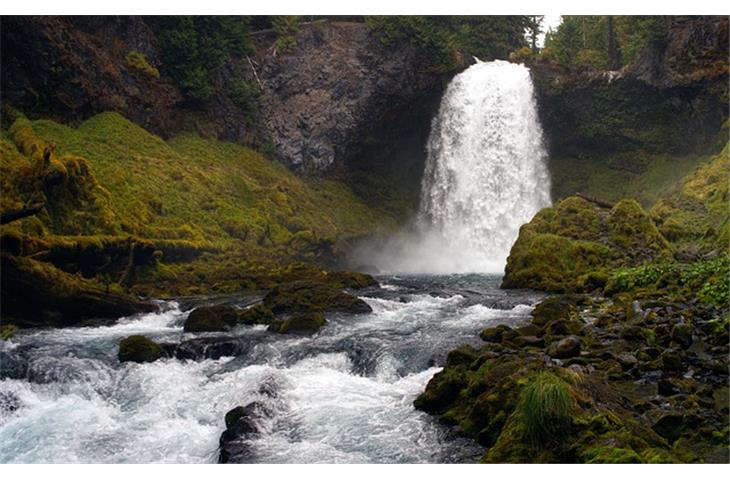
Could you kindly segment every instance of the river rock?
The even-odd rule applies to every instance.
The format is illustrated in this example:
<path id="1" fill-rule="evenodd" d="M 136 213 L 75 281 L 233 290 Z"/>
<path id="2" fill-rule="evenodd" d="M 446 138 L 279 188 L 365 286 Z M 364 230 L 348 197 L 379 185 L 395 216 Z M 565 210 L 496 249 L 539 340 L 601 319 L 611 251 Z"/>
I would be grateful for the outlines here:
<path id="1" fill-rule="evenodd" d="M 501 343 L 504 336 L 513 337 L 518 334 L 510 327 L 505 325 L 497 325 L 499 326 L 485 328 L 480 335 L 481 339 L 487 342 Z"/>
<path id="2" fill-rule="evenodd" d="M 576 336 L 571 335 L 556 342 L 552 343 L 548 349 L 548 355 L 554 358 L 564 359 L 579 356 L 581 351 L 581 344 L 580 339 Z"/>
<path id="3" fill-rule="evenodd" d="M 233 357 L 242 355 L 249 351 L 253 344 L 257 343 L 256 338 L 244 337 L 202 337 L 181 342 L 177 344 L 168 343 L 160 345 L 168 356 L 182 360 L 189 360 L 218 359 L 222 357 Z"/>
<path id="4" fill-rule="evenodd" d="M 213 306 L 207 306 L 199 307 L 191 312 L 185 322 L 184 327 L 184 332 L 194 332 L 223 331 L 236 324 L 237 320 L 237 313 L 235 308 L 229 305 L 217 305 Z"/>
<path id="5" fill-rule="evenodd" d="M 309 334 L 316 333 L 320 328 L 326 324 L 326 320 L 322 314 L 317 312 L 310 312 L 308 313 L 296 314 L 284 320 L 272 323 L 267 330 L 279 333 L 288 333 Z"/>
<path id="6" fill-rule="evenodd" d="M 134 335 L 122 339 L 119 344 L 119 349 L 118 358 L 120 362 L 125 362 L 129 361 L 139 363 L 153 362 L 158 359 L 164 354 L 160 345 L 144 336 L 140 335 Z"/>
<path id="7" fill-rule="evenodd" d="M 259 304 L 237 311 L 237 322 L 246 325 L 264 324 L 267 325 L 276 319 L 272 311 L 266 306 Z"/>
<path id="8" fill-rule="evenodd" d="M 575 301 L 570 296 L 557 296 L 548 298 L 536 305 L 532 313 L 532 323 L 544 328 L 548 323 L 556 321 L 567 321 L 574 320 L 577 316 L 577 309 Z"/>
<path id="9" fill-rule="evenodd" d="M 304 280 L 286 283 L 278 286 L 273 289 L 264 297 L 263 302 L 275 315 L 315 312 L 371 313 L 372 309 L 367 303 L 360 299 L 343 291 L 339 283 L 328 283 L 317 281 L 309 281 Z"/>
<path id="10" fill-rule="evenodd" d="M 526 335 L 518 336 L 508 341 L 509 344 L 514 345 L 521 348 L 527 347 L 531 347 L 542 348 L 545 346 L 545 340 L 536 336 Z"/>
<path id="11" fill-rule="evenodd" d="M 692 344 L 693 338 L 692 332 L 692 328 L 688 324 L 684 323 L 678 323 L 672 327 L 670 335 L 671 339 L 675 341 L 681 345 L 685 349 L 689 348 Z"/>

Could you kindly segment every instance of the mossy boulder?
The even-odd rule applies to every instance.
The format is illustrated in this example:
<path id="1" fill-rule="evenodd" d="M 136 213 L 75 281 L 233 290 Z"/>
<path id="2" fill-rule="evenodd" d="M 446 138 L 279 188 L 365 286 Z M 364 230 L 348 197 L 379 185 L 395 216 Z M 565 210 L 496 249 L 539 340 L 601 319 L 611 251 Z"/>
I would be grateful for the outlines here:
<path id="1" fill-rule="evenodd" d="M 608 280 L 607 272 L 618 266 L 635 265 L 648 261 L 667 260 L 673 258 L 669 244 L 656 227 L 649 216 L 636 201 L 624 199 L 610 209 L 600 206 L 578 197 L 568 197 L 552 207 L 541 210 L 528 224 L 523 225 L 508 258 L 502 287 L 507 288 L 532 288 L 553 292 L 589 292 L 602 289 Z"/>
<path id="2" fill-rule="evenodd" d="M 184 327 L 184 332 L 199 332 L 222 331 L 226 330 L 237 323 L 238 316 L 235 308 L 228 305 L 217 305 L 213 306 L 205 306 L 194 309 L 189 315 L 185 322 Z"/>
<path id="3" fill-rule="evenodd" d="M 134 335 L 122 339 L 119 344 L 118 358 L 120 362 L 125 362 L 129 361 L 139 363 L 153 362 L 162 357 L 163 353 L 161 346 L 155 342 L 144 336 L 140 335 Z"/>
<path id="4" fill-rule="evenodd" d="M 418 409 L 431 413 L 441 413 L 458 397 L 461 390 L 467 386 L 467 381 L 465 375 L 456 369 L 445 369 L 435 375 L 429 382 L 424 392 L 415 399 L 414 406 Z"/>
<path id="5" fill-rule="evenodd" d="M 271 309 L 261 304 L 258 304 L 247 308 L 236 311 L 237 319 L 237 323 L 248 325 L 262 324 L 267 325 L 273 322 L 276 318 Z"/>
<path id="6" fill-rule="evenodd" d="M 271 323 L 268 330 L 273 332 L 285 334 L 289 333 L 296 334 L 309 334 L 316 333 L 320 328 L 326 324 L 326 320 L 322 314 L 318 312 L 308 312 L 295 314 L 283 320 L 277 320 Z"/>
<path id="7" fill-rule="evenodd" d="M 270 309 L 275 315 L 284 314 L 304 313 L 313 311 L 326 312 L 361 313 L 370 313 L 373 309 L 362 300 L 343 291 L 341 286 L 322 282 L 296 281 L 277 286 L 264 297 L 263 304 Z"/>
<path id="8" fill-rule="evenodd" d="M 532 323 L 541 327 L 545 327 L 549 324 L 556 322 L 571 322 L 577 320 L 578 316 L 578 312 L 576 300 L 570 296 L 565 295 L 561 296 L 556 296 L 547 298 L 536 305 L 532 312 Z"/>
<path id="9" fill-rule="evenodd" d="M 611 210 L 606 223 L 610 241 L 614 245 L 626 256 L 633 261 L 644 260 L 673 259 L 668 241 L 663 237 L 649 216 L 635 200 L 629 199 L 622 199 Z"/>
<path id="10" fill-rule="evenodd" d="M 505 325 L 498 325 L 494 327 L 488 327 L 483 330 L 480 334 L 481 339 L 487 342 L 500 343 L 505 339 L 510 339 L 515 337 L 519 334 L 510 327 Z"/>
<path id="11" fill-rule="evenodd" d="M 581 344 L 580 340 L 577 336 L 571 335 L 558 341 L 554 342 L 549 346 L 547 351 L 548 355 L 554 358 L 563 359 L 579 356 L 581 352 Z"/>

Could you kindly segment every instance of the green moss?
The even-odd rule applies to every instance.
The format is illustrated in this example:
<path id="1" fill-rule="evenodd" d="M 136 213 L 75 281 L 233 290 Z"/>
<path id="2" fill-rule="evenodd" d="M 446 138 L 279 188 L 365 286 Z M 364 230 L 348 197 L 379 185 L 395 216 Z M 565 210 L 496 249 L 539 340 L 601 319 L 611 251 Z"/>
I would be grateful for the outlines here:
<path id="1" fill-rule="evenodd" d="M 30 121 L 20 116 L 0 139 L 3 194 L 0 198 L 2 209 L 17 208 L 30 201 L 46 201 L 46 207 L 39 215 L 13 223 L 18 232 L 60 246 L 52 250 L 55 264 L 72 272 L 78 262 L 71 260 L 73 248 L 65 248 L 79 237 L 131 237 L 154 245 L 157 262 L 137 269 L 132 275 L 123 275 L 126 286 L 144 294 L 187 294 L 256 288 L 256 282 L 264 282 L 294 258 L 310 262 L 329 261 L 338 254 L 338 243 L 381 229 L 393 229 L 396 224 L 392 213 L 366 205 L 345 183 L 331 179 L 299 178 L 283 166 L 244 146 L 184 134 L 165 141 L 112 112 L 96 115 L 74 129 L 48 120 Z M 84 275 L 110 274 L 115 281 L 122 279 L 124 257 L 111 255 L 111 264 L 105 265 L 108 252 L 95 248 L 78 250 L 78 257 L 94 251 L 93 258 L 82 268 Z M 348 288 L 356 288 L 363 279 L 342 279 Z M 50 162 L 42 163 L 45 147 L 51 148 Z M 60 236 L 75 237 L 66 242 Z M 203 252 L 213 253 L 199 260 Z"/>
<path id="2" fill-rule="evenodd" d="M 623 199 L 613 207 L 607 221 L 608 230 L 610 241 L 619 248 L 628 250 L 630 255 L 637 256 L 636 250 L 640 250 L 642 255 L 647 255 L 653 258 L 659 257 L 672 258 L 668 243 L 658 230 L 648 215 L 635 200 Z"/>
<path id="3" fill-rule="evenodd" d="M 142 335 L 134 335 L 122 339 L 119 344 L 118 358 L 120 362 L 125 362 L 130 361 L 138 363 L 154 362 L 162 356 L 162 350 L 160 345 Z"/>
<path id="4" fill-rule="evenodd" d="M 669 245 L 646 213 L 636 201 L 626 199 L 619 202 L 609 211 L 577 197 L 568 197 L 553 207 L 541 210 L 530 223 L 523 225 L 508 258 L 503 284 L 505 288 L 526 287 L 555 292 L 590 292 L 603 287 L 609 280 L 609 272 L 614 268 L 625 265 L 636 265 L 649 261 L 671 260 L 673 255 Z"/>
<path id="5" fill-rule="evenodd" d="M 271 324 L 275 319 L 273 312 L 266 306 L 260 304 L 238 311 L 237 314 L 237 322 L 245 325 L 264 324 Z"/>
<path id="6" fill-rule="evenodd" d="M 641 458 L 633 449 L 621 448 L 609 445 L 607 445 L 591 449 L 585 453 L 585 462 L 591 464 L 597 463 L 604 464 L 629 463 L 642 463 Z"/>
<path id="7" fill-rule="evenodd" d="M 7 341 L 17 332 L 18 328 L 17 325 L 4 323 L 0 328 L 0 339 Z"/>
<path id="8" fill-rule="evenodd" d="M 577 277 L 602 268 L 616 255 L 610 247 L 594 242 L 578 241 L 552 234 L 521 234 L 510 253 L 503 281 L 503 288 L 527 287 L 554 292 L 566 292 L 579 291 Z"/>
<path id="9" fill-rule="evenodd" d="M 264 298 L 263 303 L 276 314 L 289 313 L 304 313 L 313 311 L 328 312 L 363 313 L 368 313 L 372 311 L 371 307 L 366 303 L 358 298 L 342 291 L 342 287 L 338 284 L 330 284 L 322 282 L 301 280 L 280 285 L 271 290 Z"/>
<path id="10" fill-rule="evenodd" d="M 131 68 L 151 78 L 159 78 L 160 76 L 159 70 L 153 66 L 149 64 L 144 54 L 138 51 L 130 51 L 125 58 L 126 65 Z"/>
<path id="11" fill-rule="evenodd" d="M 686 176 L 682 182 L 655 204 L 650 213 L 662 232 L 670 241 L 678 245 L 690 243 L 698 243 L 706 249 L 727 249 L 730 212 L 727 205 L 730 198 L 728 193 L 729 177 L 730 148 L 727 143 L 723 151 L 701 165 L 692 173 Z"/>
<path id="12" fill-rule="evenodd" d="M 433 413 L 440 413 L 453 401 L 458 397 L 461 390 L 468 384 L 465 375 L 461 372 L 455 369 L 445 369 L 435 375 L 429 382 L 424 392 L 415 399 L 414 406 L 418 409 Z"/>

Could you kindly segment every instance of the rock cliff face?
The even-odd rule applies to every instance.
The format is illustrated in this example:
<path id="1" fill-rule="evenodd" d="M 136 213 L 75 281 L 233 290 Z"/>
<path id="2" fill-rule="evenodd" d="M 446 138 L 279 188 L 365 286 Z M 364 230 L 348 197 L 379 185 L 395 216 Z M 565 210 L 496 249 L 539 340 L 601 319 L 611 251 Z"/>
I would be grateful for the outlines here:
<path id="1" fill-rule="evenodd" d="M 531 66 L 538 96 L 542 124 L 549 144 L 554 201 L 580 191 L 612 201 L 627 196 L 639 198 L 646 206 L 654 202 L 660 192 L 689 173 L 698 163 L 690 157 L 703 156 L 721 151 L 727 138 L 728 66 L 728 17 L 672 17 L 665 37 L 651 44 L 638 55 L 634 62 L 620 71 L 604 72 L 587 69 L 566 69 L 551 63 L 538 62 Z"/>
<path id="2" fill-rule="evenodd" d="M 174 111 L 183 100 L 180 91 L 171 79 L 163 75 L 158 78 L 142 74 L 126 64 L 125 57 L 131 51 L 140 51 L 152 66 L 159 66 L 156 37 L 140 17 L 107 18 L 91 17 L 5 17 L 2 21 L 2 81 L 3 103 L 19 109 L 31 117 L 51 118 L 67 123 L 80 121 L 102 111 L 115 111 L 159 134 L 168 134 L 178 126 Z"/>
<path id="3" fill-rule="evenodd" d="M 155 30 L 141 17 L 9 17 L 3 19 L 2 40 L 2 79 L 4 103 L 19 109 L 31 117 L 51 118 L 67 123 L 79 122 L 101 111 L 115 111 L 163 137 L 185 130 L 197 131 L 205 135 L 257 145 L 274 144 L 279 160 L 289 166 L 307 170 L 330 170 L 362 151 L 372 138 L 368 134 L 400 124 L 400 133 L 429 125 L 434 99 L 438 100 L 443 83 L 441 76 L 426 69 L 428 64 L 410 44 L 384 47 L 364 23 L 321 22 L 303 26 L 291 51 L 284 53 L 276 50 L 276 35 L 265 31 L 253 36 L 258 50 L 251 58 L 229 58 L 213 79 L 217 94 L 209 101 L 195 105 L 185 100 L 178 85 L 164 71 Z M 258 117 L 248 122 L 245 113 L 226 95 L 223 85 L 230 76 L 237 76 L 259 86 L 261 92 Z M 127 58 L 130 52 L 140 52 L 152 68 L 158 68 L 159 75 L 146 74 L 133 66 Z"/>
<path id="4" fill-rule="evenodd" d="M 397 125 L 406 117 L 420 117 L 415 122 L 429 124 L 431 113 L 426 107 L 441 95 L 442 77 L 427 70 L 428 61 L 409 45 L 402 45 L 397 48 L 383 46 L 364 23 L 321 23 L 305 29 L 296 36 L 297 45 L 290 53 L 276 54 L 273 35 L 259 40 L 257 60 L 264 93 L 261 108 L 261 120 L 265 134 L 276 144 L 278 156 L 286 163 L 297 168 L 325 170 L 362 151 L 372 133 L 384 124 Z"/>

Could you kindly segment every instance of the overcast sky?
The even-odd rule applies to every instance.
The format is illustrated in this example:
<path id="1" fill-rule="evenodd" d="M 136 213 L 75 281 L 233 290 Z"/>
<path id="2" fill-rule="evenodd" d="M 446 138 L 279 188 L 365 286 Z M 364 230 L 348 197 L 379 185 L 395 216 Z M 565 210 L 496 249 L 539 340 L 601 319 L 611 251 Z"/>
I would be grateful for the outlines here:
<path id="1" fill-rule="evenodd" d="M 541 48 L 544 42 L 544 37 L 545 33 L 551 27 L 554 31 L 560 23 L 561 15 L 545 15 L 542 24 L 542 28 L 543 32 L 540 36 L 538 43 Z"/>

